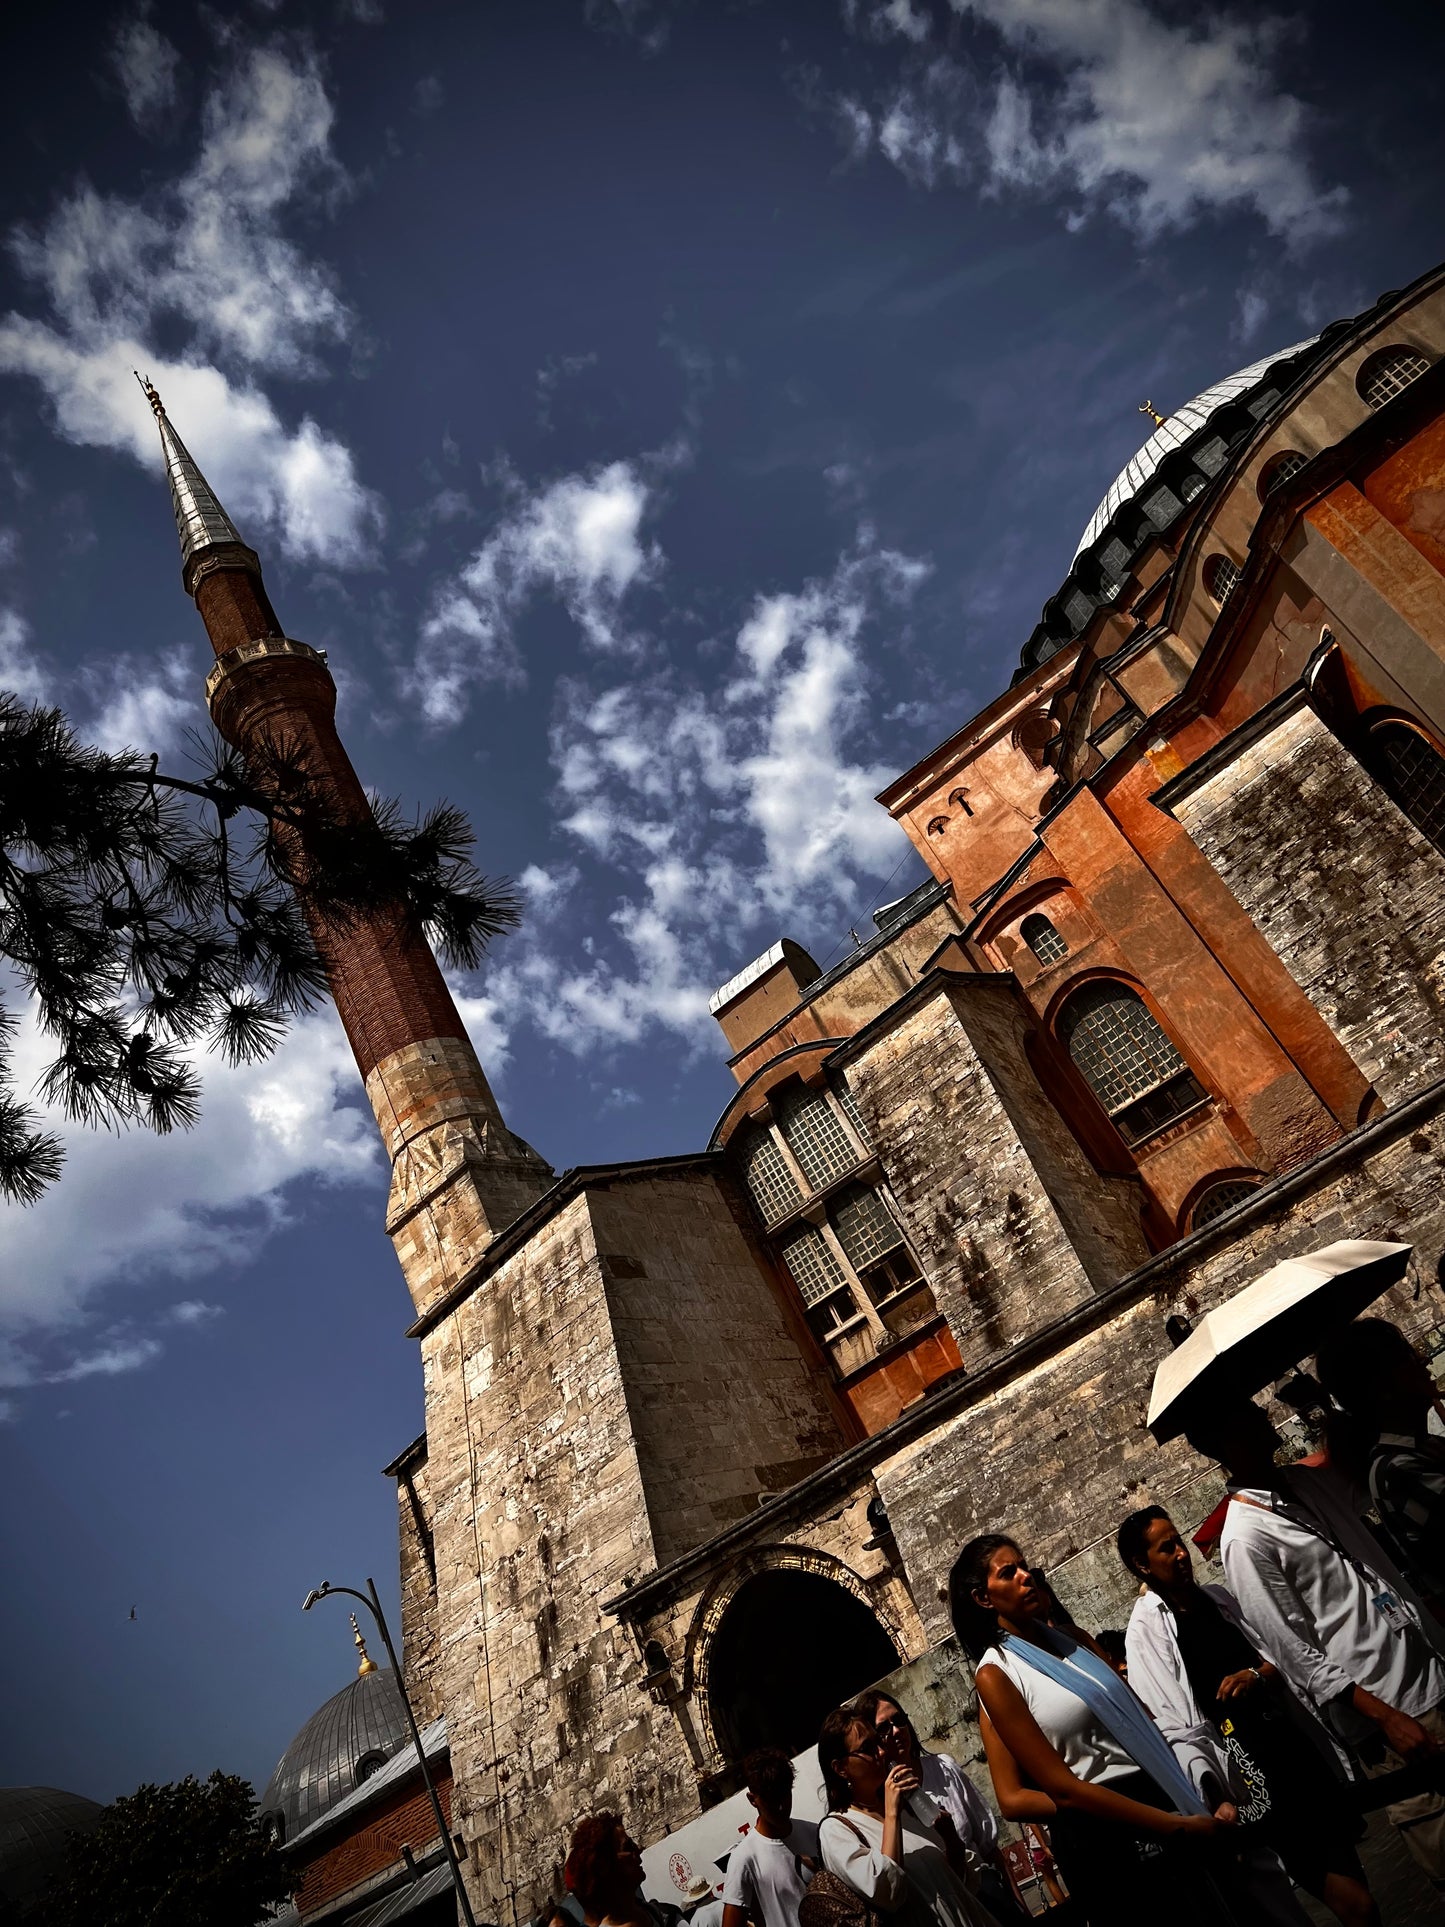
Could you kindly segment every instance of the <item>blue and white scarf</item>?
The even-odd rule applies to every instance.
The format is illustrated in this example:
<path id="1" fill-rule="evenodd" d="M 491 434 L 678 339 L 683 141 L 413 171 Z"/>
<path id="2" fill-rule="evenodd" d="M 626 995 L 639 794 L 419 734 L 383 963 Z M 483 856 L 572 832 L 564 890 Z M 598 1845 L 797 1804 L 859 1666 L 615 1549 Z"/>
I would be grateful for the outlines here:
<path id="1" fill-rule="evenodd" d="M 1107 1662 L 1083 1645 L 1053 1629 L 1041 1630 L 1037 1638 L 1051 1642 L 1046 1646 L 1005 1633 L 1000 1637 L 1000 1648 L 1057 1685 L 1077 1696 L 1138 1766 L 1160 1787 L 1180 1814 L 1197 1816 L 1210 1812 L 1199 1797 L 1142 1702 Z"/>

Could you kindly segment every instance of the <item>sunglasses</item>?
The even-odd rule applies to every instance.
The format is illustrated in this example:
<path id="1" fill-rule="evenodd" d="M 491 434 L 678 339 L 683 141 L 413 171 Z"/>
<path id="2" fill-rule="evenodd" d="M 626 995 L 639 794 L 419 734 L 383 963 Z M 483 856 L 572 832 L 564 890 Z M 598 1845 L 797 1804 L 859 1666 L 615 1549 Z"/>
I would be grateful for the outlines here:
<path id="1" fill-rule="evenodd" d="M 906 1716 L 900 1713 L 887 1720 L 877 1722 L 875 1728 L 876 1732 L 881 1735 L 897 1733 L 908 1733 L 912 1731 L 910 1723 Z"/>
<path id="2" fill-rule="evenodd" d="M 870 1738 L 861 1743 L 857 1748 L 851 1749 L 847 1757 L 866 1757 L 876 1759 L 881 1757 L 881 1747 L 879 1741 L 875 1738 Z"/>

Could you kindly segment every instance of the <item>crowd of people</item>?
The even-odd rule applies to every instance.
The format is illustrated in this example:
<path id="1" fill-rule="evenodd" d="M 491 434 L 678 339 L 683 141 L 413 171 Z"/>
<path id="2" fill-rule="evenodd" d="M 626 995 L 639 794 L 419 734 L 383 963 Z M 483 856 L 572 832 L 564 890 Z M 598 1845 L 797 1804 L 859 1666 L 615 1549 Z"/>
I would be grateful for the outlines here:
<path id="1" fill-rule="evenodd" d="M 1380 1915 L 1358 1852 L 1364 1806 L 1381 1804 L 1442 1898 L 1445 1894 L 1445 1441 L 1429 1430 L 1432 1410 L 1445 1419 L 1429 1369 L 1393 1324 L 1363 1318 L 1321 1347 L 1315 1366 L 1324 1417 L 1324 1449 L 1285 1469 L 1280 1439 L 1263 1408 L 1245 1396 L 1202 1400 L 1184 1427 L 1190 1445 L 1223 1468 L 1228 1486 L 1217 1529 L 1226 1586 L 1199 1584 L 1191 1551 L 1163 1506 L 1144 1506 L 1119 1525 L 1117 1554 L 1138 1591 L 1125 1634 L 1094 1636 L 1077 1625 L 1011 1532 L 983 1533 L 961 1548 L 949 1577 L 953 1629 L 973 1665 L 982 1744 L 1000 1813 L 1046 1831 L 1075 1922 L 1102 1927 L 1149 1918 L 1165 1903 L 1176 1927 L 1304 1927 L 1296 1887 L 1315 1897 L 1346 1927 L 1379 1927 Z M 718 1927 L 1020 1927 L 1024 1912 L 1002 1856 L 994 1814 L 953 1759 L 922 1747 L 903 1706 L 877 1688 L 827 1715 L 817 1742 L 826 1811 L 818 1825 L 792 1820 L 792 1764 L 777 1750 L 752 1755 L 744 1769 L 756 1821 L 727 1862 Z M 571 1913 L 587 1927 L 660 1927 L 640 1892 L 641 1858 L 617 1815 L 583 1821 L 566 1865 Z"/>

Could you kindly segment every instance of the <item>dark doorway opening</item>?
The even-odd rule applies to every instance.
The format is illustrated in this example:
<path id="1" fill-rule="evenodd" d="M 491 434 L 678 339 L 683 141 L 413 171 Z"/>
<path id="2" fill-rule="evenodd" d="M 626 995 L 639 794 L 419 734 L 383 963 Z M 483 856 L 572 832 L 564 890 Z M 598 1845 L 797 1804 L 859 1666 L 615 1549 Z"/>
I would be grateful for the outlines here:
<path id="1" fill-rule="evenodd" d="M 715 1733 L 723 1754 L 735 1764 L 756 1746 L 773 1745 L 793 1756 L 815 1743 L 822 1720 L 830 1710 L 895 1669 L 902 1661 L 893 1643 L 868 1607 L 837 1582 L 813 1573 L 784 1569 L 764 1571 L 747 1580 L 727 1607 L 710 1644 L 708 1671 L 709 1704 Z"/>

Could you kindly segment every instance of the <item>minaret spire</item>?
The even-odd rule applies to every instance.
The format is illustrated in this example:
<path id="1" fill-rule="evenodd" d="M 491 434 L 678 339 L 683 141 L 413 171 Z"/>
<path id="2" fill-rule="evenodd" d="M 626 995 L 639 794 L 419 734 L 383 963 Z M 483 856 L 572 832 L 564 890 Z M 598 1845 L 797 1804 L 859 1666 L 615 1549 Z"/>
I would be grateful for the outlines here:
<path id="1" fill-rule="evenodd" d="M 193 564 L 207 552 L 222 549 L 241 552 L 259 567 L 259 558 L 249 549 L 169 420 L 160 395 L 149 379 L 134 371 L 158 424 L 182 555 L 184 581 L 188 593 L 193 593 Z"/>
<path id="2" fill-rule="evenodd" d="M 301 899 L 393 1168 L 386 1223 L 418 1309 L 425 1310 L 472 1266 L 499 1231 L 521 1214 L 552 1182 L 550 1166 L 506 1127 L 439 967 L 422 933 L 399 903 L 331 927 L 301 892 Z M 245 544 L 176 433 L 152 384 L 137 375 L 159 427 L 182 550 L 183 580 L 205 623 L 217 659 L 205 681 L 210 714 L 221 736 L 247 753 L 278 746 L 296 756 L 342 822 L 365 822 L 372 808 L 335 728 L 336 688 L 322 653 L 284 634 L 267 594 L 258 555 Z"/>

